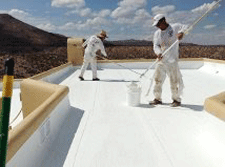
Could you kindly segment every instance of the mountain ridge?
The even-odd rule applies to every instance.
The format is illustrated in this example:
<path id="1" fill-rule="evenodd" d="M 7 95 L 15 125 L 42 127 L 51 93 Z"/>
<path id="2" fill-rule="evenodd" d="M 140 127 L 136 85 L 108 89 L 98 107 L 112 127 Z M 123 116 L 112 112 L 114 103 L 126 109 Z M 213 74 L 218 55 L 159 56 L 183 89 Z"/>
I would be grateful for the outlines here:
<path id="1" fill-rule="evenodd" d="M 15 18 L 8 14 L 0 14 L 0 50 L 3 51 L 16 51 L 33 51 L 38 50 L 36 51 L 42 50 L 47 47 L 57 47 L 66 46 L 67 41 L 67 37 L 60 35 L 48 32 L 47 32 L 36 27 L 23 22 Z"/>

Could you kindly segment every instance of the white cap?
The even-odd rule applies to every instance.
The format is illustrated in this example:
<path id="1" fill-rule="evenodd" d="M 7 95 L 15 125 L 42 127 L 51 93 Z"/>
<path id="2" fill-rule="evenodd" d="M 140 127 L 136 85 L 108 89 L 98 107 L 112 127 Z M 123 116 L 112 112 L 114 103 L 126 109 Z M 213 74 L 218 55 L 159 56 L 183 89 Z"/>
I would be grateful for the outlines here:
<path id="1" fill-rule="evenodd" d="M 153 21 L 154 19 L 153 26 L 156 26 L 158 24 L 159 20 L 160 20 L 165 17 L 163 14 L 157 14 L 153 19 Z"/>

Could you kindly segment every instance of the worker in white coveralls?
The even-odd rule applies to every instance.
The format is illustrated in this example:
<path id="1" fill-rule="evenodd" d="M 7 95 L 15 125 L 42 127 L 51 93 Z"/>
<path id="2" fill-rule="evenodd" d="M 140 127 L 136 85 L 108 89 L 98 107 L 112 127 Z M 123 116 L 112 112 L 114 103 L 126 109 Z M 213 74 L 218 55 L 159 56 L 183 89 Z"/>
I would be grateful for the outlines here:
<path id="1" fill-rule="evenodd" d="M 83 64 L 81 68 L 81 72 L 79 76 L 79 78 L 82 82 L 84 80 L 83 75 L 90 62 L 93 75 L 93 81 L 97 81 L 100 80 L 97 76 L 97 60 L 96 56 L 101 54 L 106 57 L 107 56 L 103 43 L 104 39 L 108 37 L 105 31 L 103 29 L 100 34 L 96 35 L 94 35 L 90 37 L 83 43 L 82 47 L 86 48 L 85 49 Z"/>
<path id="2" fill-rule="evenodd" d="M 162 104 L 162 97 L 161 99 L 162 91 L 162 86 L 165 80 L 167 74 L 170 80 L 170 84 L 173 102 L 171 103 L 171 107 L 176 107 L 181 105 L 181 96 L 183 88 L 184 87 L 181 73 L 178 65 L 179 53 L 179 42 L 177 42 L 175 46 L 174 46 L 163 56 L 162 57 L 162 53 L 170 47 L 177 39 L 181 40 L 184 36 L 184 32 L 188 27 L 187 25 L 183 25 L 178 23 L 172 24 L 171 25 L 166 22 L 166 18 L 163 14 L 159 14 L 154 17 L 154 21 L 153 26 L 155 26 L 160 29 L 155 32 L 153 40 L 153 49 L 156 55 L 157 55 L 158 63 L 156 67 L 154 76 L 155 84 L 153 92 L 155 97 L 155 99 L 148 104 L 153 105 Z"/>

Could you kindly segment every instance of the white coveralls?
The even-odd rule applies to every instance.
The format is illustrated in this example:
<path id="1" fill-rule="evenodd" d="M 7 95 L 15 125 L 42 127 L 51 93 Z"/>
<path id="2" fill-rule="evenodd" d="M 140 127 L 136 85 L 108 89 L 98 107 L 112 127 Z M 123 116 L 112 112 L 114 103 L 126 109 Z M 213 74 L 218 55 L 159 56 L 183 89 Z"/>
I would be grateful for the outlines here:
<path id="1" fill-rule="evenodd" d="M 172 96 L 172 100 L 177 100 L 175 101 L 181 102 L 181 98 L 180 97 L 182 93 L 184 85 L 183 84 L 182 76 L 178 65 L 179 53 L 179 42 L 177 42 L 175 46 L 174 46 L 163 56 L 162 60 L 158 62 L 155 72 L 154 76 L 155 82 L 155 86 L 153 92 L 156 99 L 162 101 L 161 97 L 162 91 L 162 86 L 165 80 L 167 74 L 170 80 L 170 84 Z M 176 23 L 176 24 L 169 25 L 167 29 L 162 31 L 161 29 L 157 30 L 154 35 L 154 39 L 153 40 L 154 44 L 153 48 L 156 55 L 162 54 L 165 50 L 171 46 L 177 39 L 177 34 L 181 32 L 184 32 L 188 27 L 188 26 Z"/>
<path id="2" fill-rule="evenodd" d="M 97 66 L 96 51 L 100 49 L 102 54 L 106 57 L 107 55 L 105 50 L 104 47 L 103 43 L 100 38 L 99 38 L 95 35 L 94 35 L 89 38 L 83 43 L 82 47 L 86 47 L 85 50 L 83 64 L 81 68 L 81 72 L 80 76 L 83 77 L 84 73 L 88 66 L 90 62 L 91 66 L 91 67 L 93 74 L 93 78 L 97 78 Z"/>

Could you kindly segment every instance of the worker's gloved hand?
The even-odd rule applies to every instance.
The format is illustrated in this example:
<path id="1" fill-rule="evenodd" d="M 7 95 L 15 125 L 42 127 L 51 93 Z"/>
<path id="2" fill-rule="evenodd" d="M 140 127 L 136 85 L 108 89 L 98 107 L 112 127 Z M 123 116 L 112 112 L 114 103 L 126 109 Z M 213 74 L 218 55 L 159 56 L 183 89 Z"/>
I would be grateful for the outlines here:
<path id="1" fill-rule="evenodd" d="M 178 40 L 182 40 L 184 35 L 184 33 L 180 32 L 182 33 L 178 33 L 177 36 Z"/>
<path id="2" fill-rule="evenodd" d="M 101 56 L 101 50 L 99 48 L 96 52 L 96 55 Z"/>
<path id="3" fill-rule="evenodd" d="M 162 54 L 158 54 L 160 55 L 157 55 L 157 59 L 160 61 L 163 57 L 162 58 Z"/>

